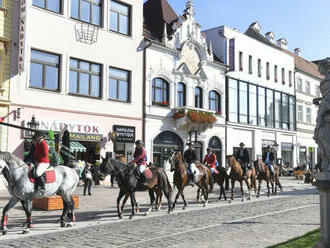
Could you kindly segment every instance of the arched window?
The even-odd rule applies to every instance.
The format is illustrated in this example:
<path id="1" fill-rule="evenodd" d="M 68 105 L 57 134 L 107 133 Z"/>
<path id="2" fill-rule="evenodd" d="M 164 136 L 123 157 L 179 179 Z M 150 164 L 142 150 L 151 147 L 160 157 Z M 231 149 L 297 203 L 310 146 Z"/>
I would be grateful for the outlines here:
<path id="1" fill-rule="evenodd" d="M 219 112 L 221 111 L 220 100 L 220 95 L 215 91 L 210 91 L 209 94 L 209 109 L 214 111 Z"/>
<path id="2" fill-rule="evenodd" d="M 203 91 L 202 88 L 199 87 L 195 87 L 195 107 L 198 108 L 203 108 L 203 101 L 202 103 L 203 95 L 202 96 Z"/>
<path id="3" fill-rule="evenodd" d="M 185 84 L 181 83 L 178 83 L 177 94 L 177 106 L 179 107 L 186 106 L 186 88 Z"/>
<path id="4" fill-rule="evenodd" d="M 152 82 L 152 103 L 153 105 L 164 106 L 169 106 L 169 85 L 164 79 L 160 78 L 154 78 Z"/>

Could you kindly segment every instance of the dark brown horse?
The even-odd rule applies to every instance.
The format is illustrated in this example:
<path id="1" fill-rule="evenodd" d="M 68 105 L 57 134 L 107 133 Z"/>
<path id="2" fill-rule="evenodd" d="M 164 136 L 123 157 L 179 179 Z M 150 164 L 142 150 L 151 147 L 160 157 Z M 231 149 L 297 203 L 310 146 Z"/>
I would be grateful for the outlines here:
<path id="1" fill-rule="evenodd" d="M 187 184 L 188 180 L 187 165 L 183 162 L 181 152 L 177 151 L 172 156 L 170 160 L 171 164 L 171 171 L 174 171 L 174 184 L 178 190 L 173 206 L 173 210 L 180 195 L 183 199 L 184 205 L 183 209 L 185 209 L 187 205 L 183 191 Z M 207 167 L 200 163 L 197 163 L 196 167 L 197 167 L 201 174 L 198 181 L 195 183 L 202 191 L 204 195 L 204 206 L 206 206 L 208 202 L 208 194 L 213 191 L 214 182 L 211 175 L 210 171 Z"/>
<path id="2" fill-rule="evenodd" d="M 239 181 L 242 195 L 242 201 L 245 201 L 245 193 L 243 188 L 243 184 L 244 176 L 243 169 L 240 163 L 236 160 L 234 156 L 227 156 L 229 166 L 230 166 L 231 189 L 231 198 L 229 202 L 231 203 L 234 199 L 234 193 L 235 181 Z M 248 199 L 252 201 L 252 187 L 254 187 L 255 191 L 255 193 L 257 193 L 256 180 L 256 171 L 254 167 L 246 172 L 246 177 L 245 181 L 249 191 L 249 195 Z"/>
<path id="3" fill-rule="evenodd" d="M 282 187 L 279 181 L 279 168 L 275 165 L 273 165 L 274 169 L 274 176 L 271 176 L 271 173 L 269 167 L 264 163 L 263 163 L 261 159 L 259 159 L 253 163 L 256 169 L 257 175 L 257 179 L 259 182 L 258 188 L 258 192 L 257 197 L 261 196 L 260 195 L 260 192 L 262 180 L 265 180 L 267 184 L 268 194 L 269 197 L 270 195 L 270 190 L 269 183 L 271 183 L 272 189 L 272 194 L 277 194 L 277 185 L 282 191 Z M 275 184 L 275 193 L 274 190 L 274 182 Z"/>
<path id="4" fill-rule="evenodd" d="M 151 213 L 152 207 L 155 201 L 154 193 L 161 189 L 167 198 L 168 200 L 168 212 L 172 211 L 172 189 L 165 171 L 161 170 L 162 169 L 150 168 L 152 174 L 152 178 L 148 179 L 147 186 L 144 186 L 139 184 L 134 172 L 135 169 L 134 166 L 128 166 L 124 164 L 117 160 L 116 160 L 109 157 L 105 158 L 100 166 L 100 175 L 102 178 L 109 174 L 115 174 L 120 190 L 117 200 L 117 209 L 118 215 L 121 220 L 122 216 L 122 207 L 120 207 L 120 201 L 124 195 L 129 194 L 131 200 L 132 212 L 130 218 L 134 217 L 136 214 L 134 206 L 136 206 L 135 197 L 134 193 L 137 191 L 144 191 L 148 190 L 150 199 L 150 205 L 147 213 Z"/>

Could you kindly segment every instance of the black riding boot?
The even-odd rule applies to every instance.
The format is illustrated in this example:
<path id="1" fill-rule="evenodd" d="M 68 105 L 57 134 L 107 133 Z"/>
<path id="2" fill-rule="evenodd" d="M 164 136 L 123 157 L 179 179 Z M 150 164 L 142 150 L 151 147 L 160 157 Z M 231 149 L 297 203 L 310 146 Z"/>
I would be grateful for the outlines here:
<path id="1" fill-rule="evenodd" d="M 147 180 L 144 174 L 142 173 L 140 176 L 138 181 L 141 186 L 148 186 L 147 181 Z"/>
<path id="2" fill-rule="evenodd" d="M 195 177 L 194 173 L 191 173 L 190 176 L 191 180 L 190 178 L 190 185 L 194 186 L 195 182 Z"/>
<path id="3" fill-rule="evenodd" d="M 247 178 L 247 166 L 244 166 L 243 169 L 243 177 L 245 181 Z"/>
<path id="4" fill-rule="evenodd" d="M 43 174 L 42 176 L 38 177 L 37 180 L 37 187 L 39 191 L 45 191 L 45 178 Z"/>

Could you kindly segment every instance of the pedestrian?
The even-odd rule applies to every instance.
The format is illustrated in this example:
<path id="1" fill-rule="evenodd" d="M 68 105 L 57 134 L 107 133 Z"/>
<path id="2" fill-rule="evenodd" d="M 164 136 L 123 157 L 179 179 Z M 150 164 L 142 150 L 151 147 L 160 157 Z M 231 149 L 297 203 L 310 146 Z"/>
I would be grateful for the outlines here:
<path id="1" fill-rule="evenodd" d="M 248 149 L 244 148 L 245 146 L 245 145 L 242 141 L 240 144 L 240 148 L 238 150 L 235 155 L 235 159 L 240 162 L 241 165 L 243 170 L 243 176 L 245 180 L 246 178 L 246 173 L 248 166 L 249 168 L 250 159 L 250 155 Z"/>
<path id="2" fill-rule="evenodd" d="M 313 165 L 312 160 L 309 160 L 309 165 L 308 163 L 309 169 L 312 173 L 313 171 Z"/>
<path id="3" fill-rule="evenodd" d="M 86 163 L 86 165 L 82 173 L 82 178 L 84 182 L 84 197 L 86 194 L 87 187 L 88 189 L 88 195 L 92 195 L 91 192 L 92 181 L 92 177 L 91 168 L 92 164 L 88 163 Z"/>
<path id="4" fill-rule="evenodd" d="M 191 185 L 194 186 L 195 178 L 195 176 L 192 170 L 192 167 L 195 162 L 196 162 L 197 158 L 196 153 L 194 149 L 194 144 L 191 142 L 188 143 L 188 149 L 184 152 L 183 159 L 184 157 L 184 162 L 186 162 L 188 166 L 188 176 L 189 174 L 187 185 Z"/>
<path id="5" fill-rule="evenodd" d="M 204 158 L 203 163 L 210 167 L 210 170 L 213 175 L 213 173 L 217 174 L 219 173 L 216 168 L 217 166 L 217 159 L 215 154 L 213 153 L 211 148 L 209 148 L 211 147 L 207 148 L 207 153 Z"/>
<path id="6" fill-rule="evenodd" d="M 274 161 L 274 154 L 271 150 L 270 145 L 268 145 L 267 148 L 267 150 L 263 153 L 262 158 L 263 162 L 269 167 L 271 175 L 272 178 L 274 174 L 274 169 L 273 165 Z"/>

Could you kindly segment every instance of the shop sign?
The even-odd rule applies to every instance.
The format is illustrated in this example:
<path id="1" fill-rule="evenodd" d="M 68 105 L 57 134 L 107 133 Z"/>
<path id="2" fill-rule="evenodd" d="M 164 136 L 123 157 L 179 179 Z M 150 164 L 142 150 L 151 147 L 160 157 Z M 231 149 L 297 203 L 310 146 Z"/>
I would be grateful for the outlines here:
<path id="1" fill-rule="evenodd" d="M 275 146 L 276 142 L 272 140 L 262 140 L 262 147 L 267 147 L 268 145 L 271 146 Z"/>
<path id="2" fill-rule="evenodd" d="M 70 139 L 73 140 L 79 141 L 94 142 L 101 142 L 102 140 L 102 134 L 92 134 L 76 133 L 70 133 Z"/>
<path id="3" fill-rule="evenodd" d="M 18 67 L 18 72 L 23 72 L 24 70 L 24 59 L 25 41 L 25 37 L 26 19 L 26 0 L 21 0 L 20 3 L 20 11 L 19 30 L 19 48 Z"/>
<path id="4" fill-rule="evenodd" d="M 307 150 L 305 146 L 301 146 L 300 148 L 299 146 L 299 152 L 302 153 L 306 153 Z"/>
<path id="5" fill-rule="evenodd" d="M 113 131 L 116 132 L 117 136 L 117 138 L 116 142 L 130 143 L 134 143 L 135 141 L 135 127 L 128 126 L 114 125 L 113 127 Z"/>
<path id="6" fill-rule="evenodd" d="M 281 145 L 281 150 L 288 151 L 292 151 L 293 149 L 293 144 L 291 143 L 286 142 L 282 142 Z"/>

